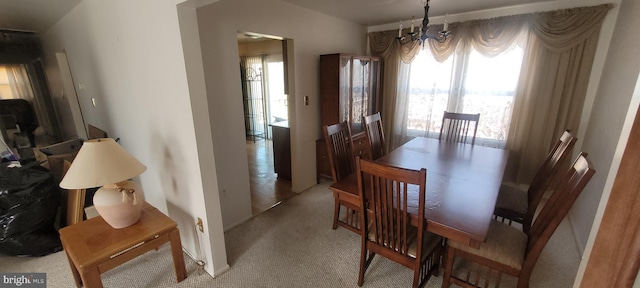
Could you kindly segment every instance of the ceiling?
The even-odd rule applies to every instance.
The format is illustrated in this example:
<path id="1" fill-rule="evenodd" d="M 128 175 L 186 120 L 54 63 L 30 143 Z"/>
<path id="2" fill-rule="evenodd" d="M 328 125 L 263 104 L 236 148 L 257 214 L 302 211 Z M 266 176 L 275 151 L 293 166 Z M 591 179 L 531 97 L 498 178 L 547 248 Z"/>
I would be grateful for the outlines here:
<path id="1" fill-rule="evenodd" d="M 372 26 L 397 22 L 413 18 L 420 19 L 424 17 L 423 5 L 421 0 L 282 0 L 282 1 L 337 17 L 367 26 Z M 447 13 L 451 14 L 455 14 L 502 7 L 520 5 L 539 2 L 555 1 L 557 0 L 433 0 L 428 3 L 430 3 L 429 16 L 441 16 Z"/>
<path id="2" fill-rule="evenodd" d="M 413 18 L 419 19 L 424 16 L 423 7 L 421 0 L 282 0 L 282 1 L 367 26 L 372 26 L 391 23 Z M 0 0 L 0 29 L 40 32 L 44 32 L 82 0 Z M 429 16 L 440 16 L 446 13 L 452 14 L 539 2 L 559 0 L 431 0 Z"/>
<path id="3" fill-rule="evenodd" d="M 14 30 L 26 32 L 44 32 L 70 11 L 74 7 L 82 0 L 0 0 L 0 30 Z"/>

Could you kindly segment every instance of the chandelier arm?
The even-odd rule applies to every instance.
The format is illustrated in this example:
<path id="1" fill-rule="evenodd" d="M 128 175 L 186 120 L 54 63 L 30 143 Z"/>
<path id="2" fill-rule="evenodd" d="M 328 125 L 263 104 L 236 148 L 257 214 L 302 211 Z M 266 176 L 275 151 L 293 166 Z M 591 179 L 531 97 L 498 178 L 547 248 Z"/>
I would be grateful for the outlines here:
<path id="1" fill-rule="evenodd" d="M 450 35 L 450 31 L 440 31 L 434 36 L 428 34 L 429 29 L 428 26 L 429 23 L 428 14 L 430 6 L 429 5 L 430 0 L 423 0 L 422 2 L 424 5 L 424 17 L 422 21 L 421 32 L 419 37 L 416 32 L 408 32 L 409 38 L 400 35 L 402 29 L 402 25 L 400 26 L 399 37 L 396 38 L 400 45 L 405 45 L 415 41 L 419 41 L 423 48 L 428 39 L 433 39 L 443 44 Z M 445 22 L 445 29 L 447 25 Z M 446 17 L 445 20 L 446 23 Z M 413 29 L 413 23 L 412 26 Z"/>

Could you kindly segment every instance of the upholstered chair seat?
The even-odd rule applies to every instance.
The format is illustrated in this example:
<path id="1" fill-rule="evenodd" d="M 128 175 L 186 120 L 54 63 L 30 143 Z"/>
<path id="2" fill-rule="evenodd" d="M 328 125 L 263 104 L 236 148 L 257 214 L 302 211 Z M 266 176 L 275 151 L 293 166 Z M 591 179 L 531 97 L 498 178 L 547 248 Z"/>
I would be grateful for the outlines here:
<path id="1" fill-rule="evenodd" d="M 477 255 L 483 258 L 491 260 L 505 265 L 512 268 L 520 270 L 524 261 L 527 242 L 528 237 L 524 232 L 514 227 L 495 220 L 491 223 L 486 241 L 481 244 L 480 248 L 475 248 L 465 244 L 461 244 L 451 240 L 447 244 L 456 249 Z"/>

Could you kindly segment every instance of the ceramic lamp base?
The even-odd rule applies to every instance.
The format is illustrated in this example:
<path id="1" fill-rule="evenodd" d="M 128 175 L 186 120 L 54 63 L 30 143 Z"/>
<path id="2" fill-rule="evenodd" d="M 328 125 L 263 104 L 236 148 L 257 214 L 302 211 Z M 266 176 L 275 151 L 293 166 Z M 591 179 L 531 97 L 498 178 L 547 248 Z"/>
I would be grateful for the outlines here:
<path id="1" fill-rule="evenodd" d="M 141 187 L 137 183 L 130 181 L 124 181 L 114 185 L 106 185 L 97 190 L 93 199 L 93 203 L 99 215 L 111 226 L 116 229 L 124 228 L 135 224 L 139 219 L 144 201 Z"/>

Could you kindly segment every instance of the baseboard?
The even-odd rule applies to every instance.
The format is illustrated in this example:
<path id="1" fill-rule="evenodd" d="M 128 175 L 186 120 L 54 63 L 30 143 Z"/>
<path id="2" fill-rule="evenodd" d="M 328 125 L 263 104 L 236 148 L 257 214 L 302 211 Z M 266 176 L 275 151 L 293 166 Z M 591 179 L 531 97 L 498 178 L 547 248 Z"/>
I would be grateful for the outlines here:
<path id="1" fill-rule="evenodd" d="M 255 216 L 251 215 L 249 216 L 244 218 L 228 226 L 224 227 L 224 232 L 226 232 L 236 227 L 253 218 Z"/>
<path id="2" fill-rule="evenodd" d="M 569 223 L 576 247 L 578 250 L 581 260 L 584 254 L 584 247 L 578 238 L 578 232 L 575 227 L 573 223 L 570 211 L 569 212 L 567 215 L 567 216 Z"/>
<path id="3" fill-rule="evenodd" d="M 206 265 L 208 263 L 202 262 L 204 265 L 204 271 L 212 277 L 214 278 L 229 270 L 231 267 L 227 264 L 224 266 L 215 270 L 216 271 L 211 271 L 211 268 Z M 197 260 L 197 257 L 195 257 L 187 250 L 183 247 L 182 246 L 182 251 L 193 261 L 197 264 L 199 260 Z"/>

